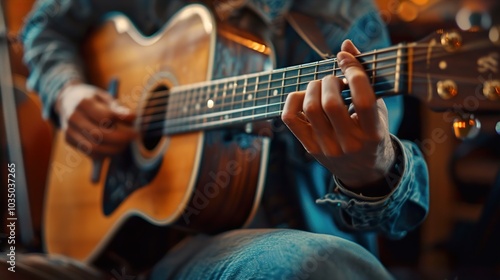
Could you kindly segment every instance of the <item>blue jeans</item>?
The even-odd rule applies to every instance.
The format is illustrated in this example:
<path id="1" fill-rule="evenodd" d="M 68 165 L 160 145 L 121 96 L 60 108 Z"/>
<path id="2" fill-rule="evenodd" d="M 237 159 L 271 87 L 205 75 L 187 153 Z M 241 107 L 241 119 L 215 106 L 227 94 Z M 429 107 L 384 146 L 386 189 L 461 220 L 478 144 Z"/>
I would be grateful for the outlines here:
<path id="1" fill-rule="evenodd" d="M 213 236 L 197 236 L 187 240 L 169 252 L 154 268 L 151 275 L 152 280 L 165 279 L 331 279 L 393 279 L 376 257 L 359 245 L 350 241 L 335 236 L 288 229 L 246 229 L 236 230 Z"/>

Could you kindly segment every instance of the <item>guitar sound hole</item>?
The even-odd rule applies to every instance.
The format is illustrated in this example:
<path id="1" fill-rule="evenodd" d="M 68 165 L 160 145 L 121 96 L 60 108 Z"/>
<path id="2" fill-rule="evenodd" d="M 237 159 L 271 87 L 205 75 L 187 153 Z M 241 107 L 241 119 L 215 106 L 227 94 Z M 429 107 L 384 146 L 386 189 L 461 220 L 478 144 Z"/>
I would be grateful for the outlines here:
<path id="1" fill-rule="evenodd" d="M 145 148 L 150 151 L 154 150 L 160 141 L 162 137 L 163 133 L 163 126 L 166 114 L 167 107 L 168 103 L 169 91 L 168 87 L 164 85 L 158 85 L 151 93 L 145 105 L 144 110 L 143 119 L 144 129 L 142 133 L 142 142 Z"/>

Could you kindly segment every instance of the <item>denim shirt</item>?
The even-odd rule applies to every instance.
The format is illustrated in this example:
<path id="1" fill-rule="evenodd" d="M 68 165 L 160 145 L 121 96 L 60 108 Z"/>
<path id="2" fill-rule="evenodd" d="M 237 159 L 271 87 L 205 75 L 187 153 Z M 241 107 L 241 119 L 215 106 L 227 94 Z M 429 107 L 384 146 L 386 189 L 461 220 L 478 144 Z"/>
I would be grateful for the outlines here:
<path id="1" fill-rule="evenodd" d="M 332 174 L 317 162 L 308 158 L 300 144 L 290 133 L 284 132 L 273 140 L 272 149 L 281 150 L 280 156 L 271 156 L 270 169 L 263 204 L 266 204 L 266 196 L 285 194 L 287 207 L 279 208 L 280 203 L 262 208 L 268 208 L 260 212 L 267 217 L 267 223 L 255 222 L 254 226 L 292 227 L 318 233 L 332 234 L 356 242 L 376 254 L 376 232 L 392 238 L 400 238 L 423 221 L 429 209 L 428 174 L 426 164 L 421 153 L 415 144 L 392 137 L 394 145 L 399 149 L 400 168 L 403 175 L 388 196 L 373 198 L 350 192 L 339 183 Z M 161 1 L 151 0 L 113 1 L 91 0 L 47 0 L 37 2 L 25 25 L 21 38 L 25 48 L 24 60 L 30 70 L 28 86 L 40 94 L 45 118 L 52 117 L 52 108 L 61 87 L 67 82 L 73 79 L 85 80 L 83 70 L 84 63 L 78 55 L 78 46 L 91 26 L 98 24 L 109 11 L 117 11 L 125 14 L 146 34 L 153 34 L 180 8 L 189 1 Z M 321 59 L 284 20 L 283 16 L 290 9 L 310 15 L 317 19 L 318 25 L 333 53 L 337 53 L 343 40 L 350 38 L 362 52 L 389 46 L 388 34 L 373 3 L 368 0 L 343 1 L 339 0 L 243 0 L 234 5 L 235 11 L 244 6 L 253 10 L 267 23 L 280 29 L 274 32 L 276 36 L 282 36 L 284 48 L 279 49 L 277 67 L 316 61 Z M 390 131 L 396 135 L 403 114 L 401 96 L 384 99 L 389 110 Z M 288 222 L 288 218 L 296 219 L 297 223 Z"/>

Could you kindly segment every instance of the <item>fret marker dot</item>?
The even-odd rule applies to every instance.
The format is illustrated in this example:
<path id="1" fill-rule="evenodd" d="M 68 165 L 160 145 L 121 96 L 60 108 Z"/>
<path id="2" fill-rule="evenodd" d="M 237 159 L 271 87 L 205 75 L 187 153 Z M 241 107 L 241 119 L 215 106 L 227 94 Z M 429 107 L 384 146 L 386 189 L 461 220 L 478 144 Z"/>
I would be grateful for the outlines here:
<path id="1" fill-rule="evenodd" d="M 229 119 L 229 115 L 224 115 L 224 119 Z"/>
<path id="2" fill-rule="evenodd" d="M 198 110 L 200 109 L 200 105 L 198 102 L 195 106 L 195 109 Z"/>
<path id="3" fill-rule="evenodd" d="M 229 86 L 229 89 L 232 89 L 233 88 L 233 84 L 229 84 L 228 88 Z"/>
<path id="4" fill-rule="evenodd" d="M 252 94 L 249 94 L 247 97 L 248 100 L 252 100 L 253 98 Z"/>
<path id="5" fill-rule="evenodd" d="M 273 92 L 273 95 L 276 96 L 278 95 L 278 90 L 275 89 Z"/>
<path id="6" fill-rule="evenodd" d="M 213 108 L 214 104 L 214 101 L 210 99 L 210 100 L 207 101 L 207 107 L 209 108 Z"/>
<path id="7" fill-rule="evenodd" d="M 183 107 L 183 111 L 185 114 L 188 110 L 188 109 L 185 105 L 185 107 Z"/>
<path id="8" fill-rule="evenodd" d="M 447 63 L 446 61 L 442 61 L 439 63 L 439 67 L 441 70 L 445 70 L 447 67 Z"/>

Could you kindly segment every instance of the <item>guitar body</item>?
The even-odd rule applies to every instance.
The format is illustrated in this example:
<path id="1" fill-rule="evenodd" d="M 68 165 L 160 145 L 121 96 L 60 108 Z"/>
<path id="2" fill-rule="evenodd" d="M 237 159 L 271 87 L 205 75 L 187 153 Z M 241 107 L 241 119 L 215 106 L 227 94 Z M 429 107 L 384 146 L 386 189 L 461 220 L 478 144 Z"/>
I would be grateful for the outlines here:
<path id="1" fill-rule="evenodd" d="M 221 131 L 214 130 L 165 136 L 152 136 L 145 133 L 122 154 L 103 161 L 97 182 L 91 182 L 94 163 L 85 153 L 84 144 L 78 150 L 66 143 L 62 132 L 57 131 L 48 183 L 44 217 L 46 250 L 50 253 L 61 254 L 104 267 L 127 265 L 138 270 L 146 269 L 189 232 L 215 233 L 244 226 L 252 217 L 259 202 L 267 164 L 268 139 L 229 130 Z M 150 37 L 143 37 L 125 17 L 115 17 L 95 31 L 84 46 L 84 55 L 91 83 L 106 89 L 113 78 L 119 81 L 117 97 L 122 103 L 141 114 L 146 107 L 154 103 L 153 95 L 179 85 L 185 85 L 231 75 L 260 71 L 272 63 L 272 56 L 250 49 L 248 42 L 264 43 L 252 35 L 217 25 L 209 11 L 201 5 L 192 5 L 183 9 L 158 33 Z M 103 130 L 89 132 L 97 142 L 106 130 L 103 125 Z M 140 118 L 137 124 L 139 130 Z"/>

